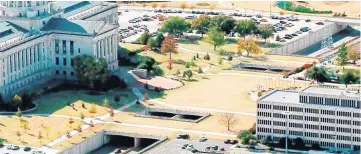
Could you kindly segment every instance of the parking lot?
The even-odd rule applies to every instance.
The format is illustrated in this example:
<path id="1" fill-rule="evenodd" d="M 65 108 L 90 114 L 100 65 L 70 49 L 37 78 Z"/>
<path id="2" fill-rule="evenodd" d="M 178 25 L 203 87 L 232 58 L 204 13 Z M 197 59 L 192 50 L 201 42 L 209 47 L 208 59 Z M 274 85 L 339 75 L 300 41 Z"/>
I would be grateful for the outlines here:
<path id="1" fill-rule="evenodd" d="M 181 139 L 174 139 L 150 152 L 150 154 L 161 154 L 165 153 L 180 154 L 190 154 L 194 153 L 192 152 L 186 148 L 187 149 L 182 149 L 183 145 L 186 144 L 192 144 L 194 148 L 195 149 L 196 149 L 201 152 L 193 152 L 196 153 L 209 152 L 213 151 L 220 154 L 227 153 L 229 152 L 230 148 L 233 145 L 229 144 L 225 144 L 223 140 L 219 140 L 209 139 L 203 142 L 200 142 L 197 137 L 196 139 L 191 140 Z M 206 147 L 211 147 L 213 146 L 218 146 L 218 150 L 206 150 Z M 225 151 L 220 151 L 221 148 L 224 148 Z"/>
<path id="2" fill-rule="evenodd" d="M 0 154 L 8 154 L 6 153 L 11 154 L 31 154 L 35 151 L 40 151 L 39 148 L 33 147 L 32 146 L 30 151 L 24 151 L 24 148 L 27 146 L 19 146 L 19 149 L 17 150 L 11 150 L 6 148 L 10 145 L 6 144 L 2 147 L 0 147 Z M 55 154 L 59 152 L 59 150 L 51 149 L 47 149 L 46 152 L 46 154 Z M 39 154 L 43 154 L 41 153 L 36 153 Z M 44 151 L 46 150 L 41 150 Z"/>
<path id="3" fill-rule="evenodd" d="M 147 29 L 148 29 L 150 33 L 156 32 L 160 27 L 161 29 L 161 24 L 157 18 L 151 18 L 161 14 L 167 17 L 172 16 L 179 16 L 184 18 L 188 16 L 192 16 L 196 17 L 202 14 L 207 14 L 211 16 L 215 16 L 214 13 L 217 15 L 224 15 L 231 16 L 237 20 L 251 19 L 262 24 L 271 24 L 272 26 L 278 24 L 275 28 L 279 27 L 283 27 L 281 31 L 276 31 L 273 38 L 267 39 L 272 43 L 283 43 L 275 40 L 277 35 L 282 39 L 287 34 L 291 35 L 291 38 L 281 40 L 284 42 L 289 42 L 298 38 L 302 36 L 306 35 L 314 30 L 322 27 L 324 25 L 317 25 L 315 21 L 311 21 L 307 22 L 305 20 L 291 21 L 282 18 L 283 24 L 280 23 L 281 19 L 272 19 L 268 17 L 256 16 L 252 16 L 240 13 L 230 12 L 226 13 L 220 12 L 213 12 L 211 15 L 210 12 L 189 12 L 185 13 L 185 12 L 179 13 L 177 12 L 182 12 L 178 9 L 173 10 L 174 13 L 168 13 L 151 11 L 129 10 L 119 9 L 120 14 L 119 17 L 119 21 L 120 29 L 129 29 L 129 32 L 121 32 L 119 33 L 127 36 L 121 40 L 127 42 L 132 42 L 139 38 L 144 31 L 144 29 L 138 28 L 134 28 L 134 25 L 138 25 L 140 26 L 145 25 Z M 138 18 L 141 20 L 145 16 L 153 21 L 142 21 L 134 23 L 130 23 L 131 20 Z M 310 31 L 304 32 L 300 32 L 300 28 L 307 27 L 311 30 Z M 282 16 L 286 18 L 290 16 Z M 279 17 L 279 15 L 274 15 Z M 135 35 L 135 31 L 137 31 Z"/>

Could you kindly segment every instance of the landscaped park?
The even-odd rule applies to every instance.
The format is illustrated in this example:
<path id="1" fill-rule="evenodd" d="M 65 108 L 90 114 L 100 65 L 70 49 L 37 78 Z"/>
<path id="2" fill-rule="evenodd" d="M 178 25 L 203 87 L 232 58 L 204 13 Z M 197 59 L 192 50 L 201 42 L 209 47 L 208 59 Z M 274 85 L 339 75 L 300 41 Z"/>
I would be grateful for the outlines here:
<path id="1" fill-rule="evenodd" d="M 108 130 L 165 136 L 171 139 L 175 139 L 177 134 L 188 133 L 191 139 L 205 135 L 210 138 L 217 139 L 237 139 L 243 144 L 259 145 L 263 146 L 267 144 L 266 139 L 257 140 L 254 135 L 255 131 L 257 99 L 267 93 L 275 89 L 300 89 L 316 83 L 335 84 L 341 86 L 354 86 L 360 82 L 360 71 L 353 68 L 353 62 L 359 61 L 356 49 L 342 45 L 337 53 L 337 66 L 320 66 L 318 58 L 295 56 L 269 55 L 268 51 L 283 45 L 269 41 L 273 36 L 273 29 L 267 25 L 257 25 L 249 20 L 236 20 L 228 16 L 213 16 L 201 15 L 192 20 L 184 19 L 180 17 L 169 17 L 163 20 L 156 35 L 152 35 L 146 31 L 134 42 L 120 42 L 118 52 L 119 66 L 126 70 L 145 70 L 148 76 L 144 79 L 160 78 L 170 80 L 182 85 L 174 88 L 164 89 L 159 85 L 150 85 L 133 78 L 125 71 L 120 75 L 107 69 L 106 63 L 102 58 L 99 63 L 94 57 L 81 55 L 74 58 L 75 63 L 74 68 L 79 81 L 69 81 L 47 89 L 41 89 L 39 93 L 27 93 L 16 95 L 9 99 L 1 99 L 0 106 L 0 111 L 12 112 L 0 117 L 0 140 L 7 144 L 14 144 L 63 150 L 82 142 L 91 136 L 104 130 Z M 136 116 L 138 112 L 146 111 L 150 108 L 184 111 L 198 113 L 206 113 L 210 115 L 197 122 L 180 121 L 169 118 L 157 118 Z M 131 78 L 133 82 L 120 78 L 125 76 Z M 282 67 L 274 72 L 270 67 Z M 237 67 L 245 64 L 256 67 Z M 260 69 L 256 66 L 267 67 Z M 168 114 L 159 114 L 164 117 Z"/>

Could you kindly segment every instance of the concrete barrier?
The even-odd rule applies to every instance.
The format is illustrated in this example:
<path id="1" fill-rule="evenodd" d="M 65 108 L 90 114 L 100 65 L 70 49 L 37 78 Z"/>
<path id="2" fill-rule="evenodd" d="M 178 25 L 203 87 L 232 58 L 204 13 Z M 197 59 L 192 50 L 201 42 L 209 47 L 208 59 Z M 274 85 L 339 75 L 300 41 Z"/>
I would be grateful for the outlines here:
<path id="1" fill-rule="evenodd" d="M 331 29 L 331 35 L 332 35 L 339 32 L 347 27 L 346 25 L 340 25 L 336 23 L 332 22 L 328 22 L 330 23 L 326 23 L 325 27 L 319 28 L 311 31 L 310 30 L 308 34 L 293 41 L 289 43 L 278 48 L 273 49 L 268 52 L 268 54 L 269 54 L 290 55 L 297 52 L 302 50 L 318 42 L 322 41 L 326 27 Z"/>
<path id="2" fill-rule="evenodd" d="M 35 104 L 35 106 L 33 108 L 22 111 L 21 110 L 22 114 L 28 113 L 34 111 L 37 107 L 39 105 Z M 16 114 L 16 112 L 0 112 L 0 115 L 12 115 Z"/>
<path id="3" fill-rule="evenodd" d="M 109 143 L 110 139 L 110 137 L 106 135 L 104 135 L 104 131 L 94 134 L 94 135 L 71 147 L 65 150 L 60 152 L 62 154 L 86 154 L 101 147 L 106 144 Z"/>

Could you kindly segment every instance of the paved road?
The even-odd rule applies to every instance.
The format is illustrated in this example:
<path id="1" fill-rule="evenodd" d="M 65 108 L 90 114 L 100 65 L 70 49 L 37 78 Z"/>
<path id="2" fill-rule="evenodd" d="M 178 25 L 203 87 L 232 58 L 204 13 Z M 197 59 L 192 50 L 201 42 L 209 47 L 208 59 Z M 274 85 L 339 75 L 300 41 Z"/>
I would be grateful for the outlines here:
<path id="1" fill-rule="evenodd" d="M 23 146 L 19 145 L 20 149 L 18 150 L 7 150 L 7 146 L 11 144 L 4 144 L 5 146 L 1 148 L 0 149 L 0 154 L 6 154 L 4 153 L 15 154 L 28 154 L 26 153 L 30 154 L 34 151 L 38 151 L 40 149 L 36 147 L 31 147 L 31 151 L 26 152 L 22 149 L 27 146 Z M 55 154 L 59 152 L 59 150 L 51 149 L 49 149 L 45 152 L 48 154 Z"/>

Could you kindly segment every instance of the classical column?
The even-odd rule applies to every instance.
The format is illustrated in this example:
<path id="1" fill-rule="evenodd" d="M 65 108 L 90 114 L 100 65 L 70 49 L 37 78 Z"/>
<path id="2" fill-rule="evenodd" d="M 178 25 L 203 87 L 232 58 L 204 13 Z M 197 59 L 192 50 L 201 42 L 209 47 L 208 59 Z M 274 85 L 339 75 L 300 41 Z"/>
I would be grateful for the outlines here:
<path id="1" fill-rule="evenodd" d="M 113 45 L 114 50 L 113 51 L 113 56 L 114 54 L 113 60 L 117 60 L 117 48 L 119 41 L 118 43 L 118 39 L 117 35 L 113 35 L 114 47 Z"/>
<path id="2" fill-rule="evenodd" d="M 93 55 L 96 59 L 97 57 L 97 42 L 93 42 Z"/>
<path id="3" fill-rule="evenodd" d="M 100 41 L 98 39 L 97 44 L 97 52 L 96 57 L 99 58 L 100 52 Z"/>
<path id="4" fill-rule="evenodd" d="M 101 57 L 103 57 L 104 59 L 105 53 L 105 43 L 104 39 L 101 39 Z"/>
<path id="5" fill-rule="evenodd" d="M 105 47 L 104 54 L 105 57 L 104 57 L 107 62 L 108 60 L 108 41 L 106 36 L 104 39 L 105 44 L 104 49 Z"/>

